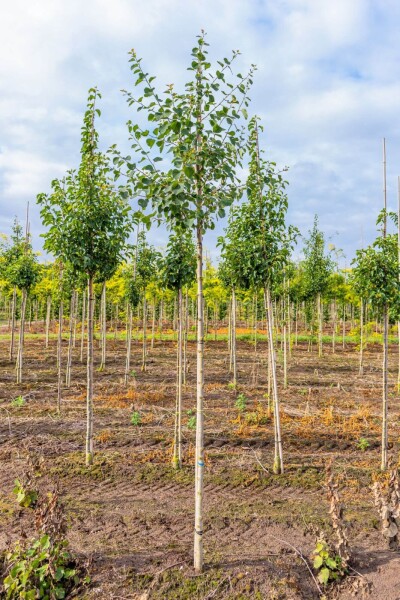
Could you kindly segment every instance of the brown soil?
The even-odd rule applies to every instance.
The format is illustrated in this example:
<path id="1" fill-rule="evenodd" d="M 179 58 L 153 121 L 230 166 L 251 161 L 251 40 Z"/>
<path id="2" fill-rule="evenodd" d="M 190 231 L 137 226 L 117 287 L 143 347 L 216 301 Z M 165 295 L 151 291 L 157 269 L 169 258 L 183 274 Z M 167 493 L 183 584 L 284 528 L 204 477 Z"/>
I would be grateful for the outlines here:
<path id="1" fill-rule="evenodd" d="M 91 599 L 248 599 L 314 599 L 320 595 L 300 553 L 307 561 L 316 542 L 315 528 L 321 528 L 331 535 L 324 481 L 324 466 L 332 457 L 340 486 L 354 559 L 350 576 L 326 595 L 344 600 L 354 596 L 387 600 L 400 599 L 400 555 L 386 550 L 370 490 L 373 475 L 380 467 L 381 354 L 377 346 L 366 352 L 364 377 L 358 376 L 358 357 L 354 348 L 338 349 L 334 356 L 328 347 L 322 360 L 303 345 L 294 348 L 290 362 L 288 390 L 281 390 L 285 475 L 273 476 L 273 426 L 267 417 L 265 347 L 261 342 L 256 366 L 252 344 L 239 342 L 239 391 L 230 390 L 225 341 L 206 343 L 206 414 L 205 543 L 207 570 L 197 578 L 191 568 L 194 501 L 193 477 L 194 431 L 188 428 L 186 411 L 195 405 L 195 346 L 189 343 L 190 365 L 184 400 L 184 468 L 177 473 L 170 467 L 175 395 L 175 343 L 158 341 L 150 352 L 147 372 L 140 372 L 140 344 L 133 344 L 132 369 L 136 371 L 127 391 L 123 385 L 125 343 L 108 341 L 106 370 L 95 374 L 95 466 L 84 467 L 85 409 L 85 366 L 79 363 L 79 348 L 74 349 L 72 388 L 63 390 L 62 416 L 56 414 L 55 340 L 46 351 L 42 336 L 27 340 L 23 384 L 16 386 L 13 367 L 7 360 L 8 341 L 0 341 L 0 550 L 31 529 L 29 511 L 19 510 L 12 493 L 14 479 L 25 470 L 27 452 L 35 452 L 45 457 L 45 482 L 58 479 L 70 524 L 69 538 L 72 551 L 90 560 L 91 585 L 80 597 Z M 399 404 L 395 393 L 397 349 L 391 348 L 391 378 L 390 439 L 396 457 L 399 443 Z M 234 404 L 238 391 L 248 398 L 246 413 L 252 417 L 239 416 Z M 129 419 L 134 408 L 142 414 L 142 425 L 132 426 Z M 21 394 L 27 402 L 20 408 L 10 402 Z M 364 452 L 356 445 L 363 436 L 370 445 Z"/>

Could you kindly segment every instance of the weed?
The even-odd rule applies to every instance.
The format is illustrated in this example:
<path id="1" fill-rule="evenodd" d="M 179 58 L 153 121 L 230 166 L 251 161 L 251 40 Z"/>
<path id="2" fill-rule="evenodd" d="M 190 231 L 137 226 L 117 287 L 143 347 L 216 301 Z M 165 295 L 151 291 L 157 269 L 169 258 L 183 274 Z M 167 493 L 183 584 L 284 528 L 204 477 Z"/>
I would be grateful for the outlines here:
<path id="1" fill-rule="evenodd" d="M 248 400 L 244 394 L 242 393 L 240 393 L 237 398 L 235 402 L 235 406 L 240 413 L 243 413 L 246 409 L 247 404 Z"/>
<path id="2" fill-rule="evenodd" d="M 31 507 L 33 508 L 36 504 L 38 497 L 38 492 L 35 490 L 25 486 L 19 479 L 16 479 L 14 489 L 13 487 L 13 492 L 16 496 L 17 501 L 20 506 L 26 508 Z"/>
<path id="3" fill-rule="evenodd" d="M 193 430 L 196 428 L 196 415 L 194 410 L 193 409 L 189 409 L 187 412 L 187 416 L 189 417 L 187 424 L 188 429 Z"/>
<path id="4" fill-rule="evenodd" d="M 370 443 L 369 442 L 365 437 L 360 437 L 357 443 L 357 448 L 362 451 L 364 452 L 370 447 Z"/>
<path id="5" fill-rule="evenodd" d="M 21 396 L 19 396 L 15 398 L 11 401 L 11 405 L 14 407 L 20 407 L 24 406 L 26 402 L 23 396 L 19 395 Z"/>
<path id="6" fill-rule="evenodd" d="M 131 417 L 130 421 L 132 425 L 137 426 L 141 425 L 142 421 L 142 417 L 139 411 L 134 411 L 131 416 Z"/>
<path id="7" fill-rule="evenodd" d="M 320 583 L 326 585 L 338 579 L 343 575 L 342 560 L 339 555 L 335 554 L 324 539 L 320 539 L 317 543 L 312 556 L 314 569 L 316 569 L 318 573 L 317 577 Z"/>

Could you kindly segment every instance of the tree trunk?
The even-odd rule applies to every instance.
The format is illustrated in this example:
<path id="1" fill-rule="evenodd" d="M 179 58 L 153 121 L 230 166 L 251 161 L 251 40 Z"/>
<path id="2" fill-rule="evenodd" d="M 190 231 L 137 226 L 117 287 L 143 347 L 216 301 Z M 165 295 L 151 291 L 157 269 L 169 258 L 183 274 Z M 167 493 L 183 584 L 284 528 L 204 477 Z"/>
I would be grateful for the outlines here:
<path id="1" fill-rule="evenodd" d="M 101 299 L 101 351 L 102 349 L 101 356 L 101 362 L 99 370 L 102 371 L 105 369 L 106 361 L 106 331 L 107 325 L 106 302 L 106 282 L 104 281 L 103 283 Z"/>
<path id="2" fill-rule="evenodd" d="M 142 358 L 142 365 L 141 369 L 144 373 L 146 370 L 147 348 L 147 306 L 146 293 L 144 290 L 143 299 L 143 335 Z"/>
<path id="3" fill-rule="evenodd" d="M 152 306 L 152 325 L 151 344 L 151 349 L 155 348 L 154 347 L 155 335 L 156 313 L 156 302 L 154 298 Z"/>
<path id="4" fill-rule="evenodd" d="M 93 312 L 94 305 L 93 282 L 93 277 L 89 275 L 88 282 L 88 336 L 87 359 L 87 420 L 86 443 L 86 465 L 88 466 L 93 464 L 93 370 L 94 366 L 93 353 L 93 339 L 94 335 Z"/>
<path id="5" fill-rule="evenodd" d="M 132 310 L 130 305 L 128 303 L 127 308 L 127 317 L 126 340 L 126 357 L 125 374 L 124 381 L 126 388 L 128 385 L 129 376 L 130 370 L 131 345 L 132 339 Z"/>
<path id="6" fill-rule="evenodd" d="M 319 357 L 322 357 L 323 351 L 323 319 L 322 304 L 321 295 L 320 292 L 317 296 L 317 304 L 318 326 L 318 353 Z"/>
<path id="7" fill-rule="evenodd" d="M 70 313 L 69 332 L 68 353 L 67 357 L 66 374 L 66 387 L 68 388 L 70 387 L 71 377 L 72 355 L 73 339 L 73 325 L 74 321 L 75 299 L 75 291 L 72 292 L 70 303 Z"/>
<path id="8" fill-rule="evenodd" d="M 387 421 L 388 415 L 388 306 L 384 305 L 383 324 L 383 394 L 382 401 L 383 399 L 382 408 L 382 448 L 381 471 L 386 470 L 388 462 L 388 425 Z"/>
<path id="9" fill-rule="evenodd" d="M 361 298 L 360 305 L 360 352 L 359 371 L 359 375 L 363 375 L 363 357 L 364 335 L 364 304 L 362 299 Z"/>
<path id="10" fill-rule="evenodd" d="M 231 329 L 232 359 L 233 375 L 233 379 L 232 383 L 236 388 L 237 382 L 237 366 L 236 343 L 236 317 L 237 313 L 236 308 L 236 296 L 235 289 L 233 286 L 232 291 L 232 324 Z"/>
<path id="11" fill-rule="evenodd" d="M 20 326 L 19 341 L 17 357 L 17 382 L 19 385 L 22 381 L 22 372 L 23 356 L 24 336 L 25 316 L 27 300 L 27 290 L 22 288 L 21 314 L 20 319 Z"/>
<path id="12" fill-rule="evenodd" d="M 268 319 L 268 335 L 271 364 L 271 370 L 272 386 L 274 410 L 275 447 L 275 456 L 273 470 L 275 474 L 280 474 L 284 472 L 283 459 L 283 454 L 280 422 L 279 403 L 277 382 L 276 369 L 276 361 L 273 335 L 274 327 L 273 308 L 269 288 L 265 288 L 266 308 Z"/>
<path id="13" fill-rule="evenodd" d="M 80 360 L 81 364 L 83 362 L 84 346 L 85 332 L 86 310 L 86 299 L 87 291 L 84 291 L 82 295 L 82 302 L 81 323 L 81 341 L 80 356 Z"/>
<path id="14" fill-rule="evenodd" d="M 182 465 L 182 430 L 181 426 L 182 408 L 182 387 L 183 355 L 183 322 L 182 291 L 181 287 L 178 291 L 178 316 L 177 314 L 178 324 L 177 365 L 177 384 L 176 403 L 175 426 L 174 452 L 173 461 L 174 468 L 180 469 Z"/>
<path id="15" fill-rule="evenodd" d="M 61 297 L 59 308 L 59 325 L 57 345 L 57 411 L 59 415 L 61 412 L 61 406 L 62 384 L 62 344 L 63 322 L 63 301 Z"/>
<path id="16" fill-rule="evenodd" d="M 199 222 L 197 226 L 197 390 L 196 397 L 197 401 L 196 422 L 195 476 L 195 519 L 194 542 L 194 567 L 196 572 L 202 572 L 204 559 L 203 552 L 203 499 L 204 477 L 204 416 L 203 407 L 204 399 L 203 395 L 204 379 L 204 310 L 203 287 L 203 251 L 202 224 Z"/>
<path id="17" fill-rule="evenodd" d="M 11 337 L 9 353 L 10 362 L 14 361 L 13 360 L 14 349 L 15 333 L 15 325 L 16 307 L 17 297 L 16 288 L 14 285 L 12 298 L 11 319 Z"/>
<path id="18" fill-rule="evenodd" d="M 50 327 L 51 307 L 52 301 L 51 296 L 48 296 L 47 299 L 46 317 L 45 328 L 45 347 L 48 348 L 49 342 L 49 331 Z"/>

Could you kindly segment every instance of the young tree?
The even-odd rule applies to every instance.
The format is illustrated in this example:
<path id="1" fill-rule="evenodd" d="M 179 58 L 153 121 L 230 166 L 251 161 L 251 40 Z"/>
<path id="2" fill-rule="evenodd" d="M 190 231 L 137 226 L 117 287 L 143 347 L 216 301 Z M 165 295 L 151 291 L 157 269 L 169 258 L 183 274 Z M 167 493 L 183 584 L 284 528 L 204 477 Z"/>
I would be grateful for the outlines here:
<path id="1" fill-rule="evenodd" d="M 84 117 L 82 130 L 81 161 L 77 171 L 69 171 L 63 181 L 53 180 L 51 195 L 42 194 L 38 196 L 38 203 L 42 206 L 41 213 L 43 224 L 49 228 L 44 235 L 45 241 L 44 247 L 70 266 L 72 270 L 78 274 L 86 274 L 88 287 L 87 328 L 88 341 L 87 372 L 87 413 L 86 462 L 89 466 L 93 461 L 93 306 L 94 299 L 93 288 L 95 279 L 104 281 L 113 275 L 121 259 L 132 224 L 130 209 L 125 199 L 127 193 L 115 187 L 114 179 L 110 175 L 112 169 L 106 156 L 98 148 L 98 134 L 95 128 L 95 114 L 101 115 L 95 103 L 101 96 L 95 87 L 89 90 L 87 109 Z"/>
<path id="2" fill-rule="evenodd" d="M 392 309 L 396 319 L 400 313 L 400 272 L 398 254 L 398 244 L 397 235 L 388 235 L 378 237 L 371 246 L 356 252 L 356 257 L 353 262 L 354 266 L 353 274 L 355 287 L 360 297 L 370 300 L 373 306 L 382 312 L 384 319 L 388 320 L 388 308 Z M 384 327 L 383 354 L 382 419 L 381 469 L 386 470 L 388 462 L 388 369 L 387 358 L 388 348 L 387 327 Z M 382 214 L 378 219 L 378 223 L 382 223 Z"/>
<path id="3" fill-rule="evenodd" d="M 143 339 L 142 362 L 141 370 L 146 372 L 147 346 L 147 304 L 146 291 L 149 284 L 157 277 L 158 264 L 162 255 L 153 246 L 148 244 L 144 232 L 140 232 L 135 250 L 135 260 L 136 284 L 141 293 L 142 299 L 143 323 Z"/>
<path id="4" fill-rule="evenodd" d="M 237 280 L 244 289 L 263 289 L 267 316 L 268 334 L 274 407 L 275 441 L 274 473 L 283 473 L 283 457 L 276 372 L 276 360 L 274 344 L 274 322 L 273 305 L 271 299 L 271 288 L 280 277 L 287 263 L 298 231 L 286 224 L 286 215 L 288 204 L 287 196 L 285 191 L 286 185 L 281 173 L 277 172 L 275 163 L 264 160 L 260 154 L 257 118 L 252 118 L 249 124 L 249 139 L 248 146 L 250 158 L 249 175 L 247 182 L 247 201 L 241 205 L 233 208 L 230 224 L 230 244 L 234 244 L 236 254 L 238 258 L 234 263 L 237 274 Z"/>
<path id="5" fill-rule="evenodd" d="M 204 464 L 204 405 L 203 393 L 204 371 L 203 268 L 203 236 L 206 230 L 214 227 L 215 217 L 224 217 L 225 210 L 240 193 L 236 169 L 244 152 L 243 133 L 241 118 L 247 116 L 248 90 L 252 82 L 253 68 L 246 77 L 239 74 L 231 79 L 232 65 L 239 54 L 236 50 L 230 59 L 224 58 L 213 68 L 208 58 L 207 45 L 203 31 L 192 51 L 192 58 L 189 70 L 193 75 L 181 93 L 176 92 L 172 84 L 167 87 L 165 94 L 159 94 L 153 84 L 155 78 L 148 75 L 141 66 L 141 61 L 132 50 L 130 60 L 131 68 L 136 80 L 135 84 L 143 87 L 143 93 L 139 98 L 127 93 L 128 103 L 147 113 L 149 129 L 141 129 L 137 124 L 127 123 L 134 148 L 142 157 L 135 163 L 127 156 L 125 161 L 119 154 L 114 158 L 117 168 L 126 164 L 132 179 L 135 192 L 143 196 L 141 204 L 144 209 L 150 201 L 159 217 L 164 216 L 171 227 L 194 228 L 196 235 L 197 257 L 197 403 L 195 473 L 195 526 L 194 565 L 197 572 L 203 571 L 203 498 Z M 169 169 L 166 162 L 160 167 L 163 150 L 168 151 Z"/>
<path id="6" fill-rule="evenodd" d="M 323 317 L 322 296 L 328 286 L 330 275 L 333 269 L 333 263 L 330 257 L 324 254 L 324 250 L 325 242 L 323 233 L 318 228 L 318 218 L 315 214 L 313 229 L 309 233 L 309 237 L 305 243 L 304 253 L 305 257 L 304 264 L 305 288 L 307 297 L 316 302 L 317 308 L 318 336 L 318 354 L 322 357 L 323 349 L 322 339 L 323 333 Z"/>
<path id="7" fill-rule="evenodd" d="M 190 285 L 195 280 L 196 263 L 195 248 L 191 232 L 187 230 L 177 230 L 170 235 L 165 256 L 163 258 L 161 269 L 161 276 L 163 285 L 169 289 L 173 290 L 178 297 L 178 333 L 177 356 L 177 386 L 175 420 L 174 439 L 173 464 L 175 468 L 181 468 L 182 458 L 182 436 L 181 427 L 182 405 L 183 359 L 183 302 L 182 293 L 183 287 Z"/>
<path id="8" fill-rule="evenodd" d="M 25 237 L 23 237 L 22 230 L 16 219 L 13 228 L 13 233 L 11 237 L 12 244 L 5 248 L 2 253 L 2 259 L 1 263 L 3 275 L 13 289 L 13 304 L 12 329 L 14 331 L 16 300 L 16 289 L 20 290 L 21 294 L 20 325 L 18 348 L 16 366 L 16 375 L 17 383 L 22 383 L 23 350 L 24 346 L 25 318 L 28 294 L 39 278 L 40 270 L 37 262 L 37 258 L 33 252 L 28 231 L 28 225 Z M 14 335 L 12 330 L 10 352 L 10 357 L 12 360 L 13 350 Z"/>

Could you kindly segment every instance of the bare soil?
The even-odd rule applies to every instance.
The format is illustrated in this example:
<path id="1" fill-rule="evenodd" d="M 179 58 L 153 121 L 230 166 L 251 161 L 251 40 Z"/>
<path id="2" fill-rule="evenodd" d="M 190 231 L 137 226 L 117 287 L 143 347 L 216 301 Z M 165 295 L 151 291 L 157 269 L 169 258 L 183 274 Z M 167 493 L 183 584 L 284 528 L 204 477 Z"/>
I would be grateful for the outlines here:
<path id="1" fill-rule="evenodd" d="M 176 347 L 173 341 L 157 341 L 149 356 L 147 372 L 140 371 L 141 345 L 133 343 L 132 375 L 128 389 L 124 388 L 125 343 L 108 339 L 106 370 L 95 375 L 95 464 L 89 469 L 84 464 L 86 366 L 79 362 L 79 342 L 74 350 L 71 388 L 63 389 L 62 416 L 56 415 L 56 388 L 55 339 L 46 350 L 42 334 L 26 340 L 23 384 L 16 385 L 14 368 L 8 361 L 8 340 L 0 339 L 0 550 L 32 529 L 29 512 L 18 507 L 12 492 L 14 479 L 25 470 L 27 453 L 44 455 L 44 481 L 58 480 L 70 525 L 69 536 L 71 550 L 89 562 L 91 586 L 78 597 L 90 599 L 264 599 L 312 600 L 320 596 L 306 564 L 316 543 L 316 528 L 332 536 L 324 483 L 324 465 L 332 458 L 340 486 L 354 559 L 349 578 L 326 592 L 327 598 L 349 599 L 353 597 L 400 600 L 400 554 L 386 550 L 369 486 L 380 466 L 381 350 L 377 344 L 365 352 L 365 374 L 359 377 L 356 347 L 338 347 L 335 355 L 328 346 L 322 359 L 301 344 L 291 352 L 288 389 L 280 383 L 285 469 L 284 475 L 273 476 L 273 426 L 267 412 L 266 346 L 259 341 L 257 357 L 252 343 L 238 342 L 239 386 L 235 392 L 229 385 L 226 342 L 209 340 L 206 345 L 206 397 L 205 556 L 207 567 L 202 576 L 195 576 L 191 568 L 194 512 L 194 431 L 188 427 L 187 410 L 195 408 L 195 344 L 189 343 L 189 373 L 184 395 L 184 467 L 179 472 L 171 468 L 171 444 L 174 420 Z M 391 453 L 398 455 L 400 427 L 399 397 L 395 391 L 397 347 L 390 348 L 391 385 L 390 426 Z M 234 402 L 240 391 L 248 398 L 245 414 L 239 415 Z M 142 414 L 141 426 L 133 426 L 129 419 L 134 409 Z M 12 406 L 11 401 L 22 394 L 26 403 L 21 407 Z M 369 446 L 364 452 L 358 446 L 360 438 L 367 438 Z"/>

